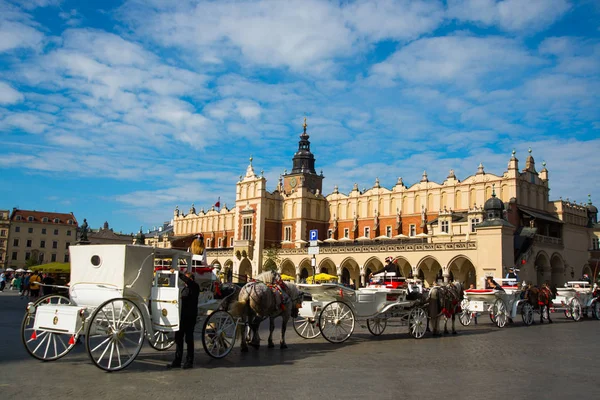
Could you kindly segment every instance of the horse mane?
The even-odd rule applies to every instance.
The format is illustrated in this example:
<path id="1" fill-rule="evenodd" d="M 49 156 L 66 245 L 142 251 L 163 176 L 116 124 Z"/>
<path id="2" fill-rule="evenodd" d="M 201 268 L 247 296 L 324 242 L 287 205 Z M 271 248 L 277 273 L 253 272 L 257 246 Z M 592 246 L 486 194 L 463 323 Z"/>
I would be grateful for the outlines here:
<path id="1" fill-rule="evenodd" d="M 272 283 L 276 281 L 280 276 L 279 272 L 268 270 L 270 271 L 265 271 L 259 274 L 255 277 L 253 278 L 254 280 L 266 283 Z"/>
<path id="2" fill-rule="evenodd" d="M 197 238 L 195 239 L 194 239 L 190 247 L 191 249 L 192 254 L 197 255 L 202 255 L 204 251 L 205 248 L 201 241 Z"/>

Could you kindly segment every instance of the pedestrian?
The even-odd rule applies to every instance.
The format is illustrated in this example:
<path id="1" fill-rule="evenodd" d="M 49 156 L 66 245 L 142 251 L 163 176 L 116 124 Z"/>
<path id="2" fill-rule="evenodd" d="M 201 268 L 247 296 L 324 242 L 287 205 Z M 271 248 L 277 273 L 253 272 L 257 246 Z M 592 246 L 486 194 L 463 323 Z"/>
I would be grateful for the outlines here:
<path id="1" fill-rule="evenodd" d="M 41 286 L 38 284 L 42 282 L 42 280 L 40 276 L 39 271 L 36 271 L 30 278 L 29 282 L 30 288 L 30 292 L 31 296 L 34 300 L 38 298 L 40 294 L 40 290 Z"/>
<path id="2" fill-rule="evenodd" d="M 3 273 L 0 273 L 0 292 L 4 292 L 3 291 L 6 285 L 6 280 L 7 278 L 5 272 L 1 272 Z"/>
<path id="3" fill-rule="evenodd" d="M 50 275 L 52 274 L 45 274 L 42 280 L 42 283 L 46 286 L 42 286 L 42 293 L 45 297 L 45 295 L 49 295 L 53 293 L 53 288 L 54 287 L 50 286 L 55 284 L 55 279 Z"/>
<path id="4" fill-rule="evenodd" d="M 183 356 L 183 347 L 184 337 L 187 347 L 187 353 L 186 360 L 182 367 L 185 369 L 193 368 L 194 356 L 194 329 L 196 322 L 198 310 L 199 285 L 195 282 L 193 272 L 187 272 L 184 274 L 180 272 L 179 277 L 185 285 L 181 293 L 181 299 L 180 306 L 181 312 L 179 329 L 175 335 L 176 350 L 173 362 L 167 365 L 167 368 L 180 368 Z M 174 274 L 174 268 L 170 270 Z"/>
<path id="5" fill-rule="evenodd" d="M 22 292 L 22 286 L 23 278 L 21 274 L 17 274 L 16 273 L 14 286 L 17 291 L 18 289 L 18 291 L 21 296 Z"/>
<path id="6" fill-rule="evenodd" d="M 505 279 L 513 279 L 516 281 L 512 281 L 508 283 L 511 285 L 517 285 L 518 280 L 519 280 L 514 268 L 512 267 L 510 268 L 509 268 L 508 272 L 505 277 Z"/>
<path id="7" fill-rule="evenodd" d="M 23 284 L 23 291 L 21 297 L 22 298 L 25 296 L 29 297 L 30 293 L 30 282 L 31 274 L 28 272 L 26 272 L 24 277 Z"/>

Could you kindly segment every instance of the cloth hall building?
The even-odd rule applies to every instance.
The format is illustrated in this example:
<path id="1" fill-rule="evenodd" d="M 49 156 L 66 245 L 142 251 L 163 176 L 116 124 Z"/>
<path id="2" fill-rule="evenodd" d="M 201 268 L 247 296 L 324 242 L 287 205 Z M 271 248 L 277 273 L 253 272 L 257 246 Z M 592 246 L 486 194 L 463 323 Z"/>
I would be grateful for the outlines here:
<path id="1" fill-rule="evenodd" d="M 486 276 L 504 277 L 509 267 L 517 266 L 521 280 L 536 283 L 547 281 L 560 285 L 585 273 L 596 276 L 599 257 L 598 240 L 600 233 L 596 207 L 562 200 L 549 201 L 549 173 L 545 166 L 538 172 L 530 149 L 524 165 L 520 165 L 514 151 L 508 162 L 507 170 L 498 175 L 486 172 L 480 163 L 476 173 L 460 181 L 452 170 L 442 183 L 429 181 L 426 171 L 419 182 L 407 187 L 400 177 L 393 188 L 381 187 L 377 178 L 371 189 L 359 191 L 357 184 L 349 194 L 339 192 L 336 186 L 331 194 L 323 195 L 323 173 L 317 174 L 305 122 L 297 150 L 293 157 L 291 172 L 282 175 L 273 191 L 268 191 L 266 178 L 255 173 L 252 160 L 236 185 L 235 206 L 196 212 L 193 204 L 187 215 L 175 207 L 173 222 L 174 235 L 171 241 L 173 247 L 186 248 L 196 234 L 202 233 L 207 247 L 207 259 L 210 264 L 218 264 L 235 277 L 252 277 L 266 269 L 276 269 L 299 280 L 314 273 L 308 248 L 309 230 L 318 229 L 319 254 L 315 256 L 315 271 L 337 275 L 341 283 L 364 284 L 370 273 L 382 268 L 386 256 L 393 256 L 405 276 L 421 277 L 428 285 L 439 279 L 456 280 L 481 287 Z"/>

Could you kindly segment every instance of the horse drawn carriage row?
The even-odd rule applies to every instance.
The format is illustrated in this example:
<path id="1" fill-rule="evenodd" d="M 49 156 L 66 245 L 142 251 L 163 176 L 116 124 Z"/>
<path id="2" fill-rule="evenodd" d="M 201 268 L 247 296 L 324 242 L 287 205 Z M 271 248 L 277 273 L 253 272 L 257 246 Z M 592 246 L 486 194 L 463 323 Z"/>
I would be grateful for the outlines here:
<path id="1" fill-rule="evenodd" d="M 89 245 L 70 247 L 72 267 L 67 296 L 57 294 L 44 297 L 28 305 L 22 324 L 21 337 L 27 352 L 35 358 L 45 361 L 57 360 L 69 353 L 77 343 L 83 340 L 90 359 L 98 367 L 107 371 L 118 371 L 130 365 L 140 353 L 145 339 L 156 350 L 165 350 L 173 346 L 175 334 L 180 329 L 180 286 L 178 276 L 182 269 L 196 274 L 200 289 L 197 328 L 205 351 L 210 357 L 223 358 L 230 353 L 235 344 L 239 329 L 243 327 L 242 351 L 247 350 L 247 344 L 257 345 L 259 321 L 271 316 L 269 343 L 272 347 L 273 317 L 283 315 L 281 347 L 285 347 L 285 325 L 290 317 L 294 318 L 294 328 L 301 337 L 309 339 L 321 336 L 331 343 L 342 343 L 352 335 L 357 323 L 365 324 L 372 335 L 382 335 L 391 320 L 399 321 L 413 338 L 422 339 L 432 321 L 434 333 L 440 316 L 452 317 L 454 334 L 454 316 L 458 315 L 462 325 L 468 325 L 474 313 L 489 312 L 491 320 L 500 328 L 520 313 L 526 326 L 533 323 L 533 314 L 538 307 L 542 314 L 552 310 L 534 306 L 522 288 L 509 281 L 505 283 L 504 290 L 465 290 L 463 298 L 460 284 L 451 290 L 440 287 L 430 290 L 432 301 L 419 281 L 409 281 L 392 273 L 380 273 L 366 287 L 356 290 L 334 283 L 310 284 L 287 284 L 294 294 L 290 297 L 280 288 L 272 293 L 273 285 L 253 282 L 241 288 L 233 284 L 221 284 L 211 268 L 194 265 L 200 257 L 184 251 L 133 245 Z M 582 282 L 570 282 L 566 288 L 558 290 L 554 308 L 563 310 L 568 317 L 578 320 L 590 310 L 595 318 L 600 319 L 600 305 L 589 286 Z M 264 304 L 255 298 L 264 289 L 275 312 L 249 311 L 255 303 Z M 233 303 L 243 308 L 244 312 L 234 312 Z M 167 266 L 156 270 L 155 265 Z"/>
<path id="2" fill-rule="evenodd" d="M 564 287 L 557 288 L 553 291 L 549 286 L 543 285 L 540 289 L 524 284 L 520 286 L 515 279 L 495 279 L 501 283 L 502 290 L 490 289 L 471 289 L 465 290 L 464 298 L 461 304 L 461 313 L 459 319 L 462 324 L 467 326 L 472 322 L 473 316 L 479 313 L 487 313 L 494 324 L 501 328 L 520 315 L 524 324 L 528 326 L 534 323 L 534 314 L 539 313 L 541 323 L 545 320 L 551 321 L 551 312 L 563 311 L 566 317 L 578 322 L 583 316 L 587 316 L 591 313 L 592 317 L 600 320 L 600 302 L 597 298 L 598 294 L 597 289 L 586 281 L 568 281 Z"/>
<path id="3" fill-rule="evenodd" d="M 146 338 L 151 347 L 159 351 L 168 349 L 173 345 L 175 332 L 179 329 L 179 301 L 180 289 L 178 279 L 181 264 L 191 271 L 194 261 L 191 253 L 174 250 L 130 245 L 89 245 L 69 247 L 72 262 L 71 279 L 68 288 L 69 296 L 57 295 L 46 296 L 28 305 L 21 329 L 22 341 L 29 354 L 38 359 L 45 361 L 56 360 L 68 354 L 83 336 L 89 357 L 96 366 L 107 371 L 116 371 L 126 368 L 138 355 Z M 224 303 L 228 302 L 234 291 L 224 286 L 219 289 L 221 296 L 215 296 L 214 285 L 215 277 L 209 268 L 196 275 L 200 283 L 199 310 L 197 327 L 201 328 L 202 343 L 206 353 L 215 358 L 225 357 L 235 344 L 238 319 L 234 319 L 226 310 Z M 170 259 L 173 269 L 153 272 L 156 259 Z"/>

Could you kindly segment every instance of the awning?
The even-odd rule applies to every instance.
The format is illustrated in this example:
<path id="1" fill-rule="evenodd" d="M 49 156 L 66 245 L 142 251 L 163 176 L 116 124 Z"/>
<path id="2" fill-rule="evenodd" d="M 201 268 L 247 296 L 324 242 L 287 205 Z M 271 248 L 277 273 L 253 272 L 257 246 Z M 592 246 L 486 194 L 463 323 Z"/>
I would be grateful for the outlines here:
<path id="1" fill-rule="evenodd" d="M 535 211 L 525 207 L 521 206 L 517 206 L 518 209 L 525 214 L 528 215 L 533 218 L 555 223 L 563 224 L 564 222 L 559 219 L 556 217 L 548 213 L 542 211 L 536 210 Z"/>
<path id="2" fill-rule="evenodd" d="M 44 273 L 69 273 L 70 271 L 70 263 L 51 262 L 53 263 L 44 264 L 32 267 L 35 270 Z"/>

